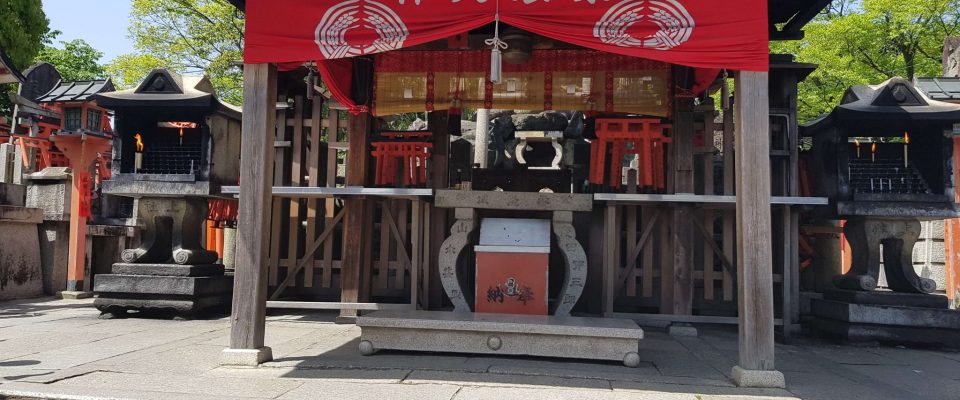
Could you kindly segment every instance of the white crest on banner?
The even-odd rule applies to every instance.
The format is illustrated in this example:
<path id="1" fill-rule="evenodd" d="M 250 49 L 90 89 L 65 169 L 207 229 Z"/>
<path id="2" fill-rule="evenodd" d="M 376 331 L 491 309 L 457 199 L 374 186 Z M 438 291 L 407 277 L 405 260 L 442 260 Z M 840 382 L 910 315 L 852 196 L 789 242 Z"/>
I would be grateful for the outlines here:
<path id="1" fill-rule="evenodd" d="M 401 19 L 388 5 L 372 0 L 365 0 L 363 10 L 365 15 L 362 19 L 357 15 L 361 12 L 359 0 L 351 0 L 342 2 L 328 9 L 322 18 L 315 31 L 315 41 L 324 57 L 328 59 L 342 58 L 400 49 L 410 33 Z M 370 29 L 376 32 L 378 36 L 372 43 L 359 45 L 349 43 L 346 39 L 346 33 L 355 28 Z"/>
<path id="2" fill-rule="evenodd" d="M 641 47 L 659 50 L 669 50 L 689 40 L 695 25 L 694 20 L 685 7 L 678 0 L 624 0 L 611 7 L 594 26 L 594 35 L 604 43 L 624 47 Z M 628 31 L 635 24 L 640 22 L 645 18 L 660 29 L 653 34 L 642 38 L 633 37 Z"/>

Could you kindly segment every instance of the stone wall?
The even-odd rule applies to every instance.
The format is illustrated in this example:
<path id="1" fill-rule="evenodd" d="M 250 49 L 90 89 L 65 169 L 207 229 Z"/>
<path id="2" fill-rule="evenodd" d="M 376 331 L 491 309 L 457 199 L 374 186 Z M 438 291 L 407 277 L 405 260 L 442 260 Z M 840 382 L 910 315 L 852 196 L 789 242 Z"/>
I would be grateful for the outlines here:
<path id="1" fill-rule="evenodd" d="M 42 220 L 42 210 L 23 207 L 20 199 L 13 199 L 12 203 L 21 203 L 16 205 L 0 204 L 0 301 L 5 300 L 39 297 L 43 295 L 39 243 L 37 235 L 37 226 Z M 23 191 L 13 188 L 6 188 L 7 184 L 0 183 L 3 188 L 0 192 L 9 194 Z"/>
<path id="2" fill-rule="evenodd" d="M 0 183 L 22 184 L 22 175 L 24 171 L 22 166 L 22 162 L 19 150 L 15 145 L 8 143 L 2 143 L 0 146 Z"/>
<path id="3" fill-rule="evenodd" d="M 70 187 L 72 176 L 69 168 L 47 168 L 40 172 L 26 176 L 27 187 L 26 202 L 27 206 L 41 209 L 43 220 L 38 229 L 41 253 L 40 262 L 43 273 L 43 291 L 50 296 L 66 289 L 68 263 L 69 257 L 69 233 L 71 192 Z"/>

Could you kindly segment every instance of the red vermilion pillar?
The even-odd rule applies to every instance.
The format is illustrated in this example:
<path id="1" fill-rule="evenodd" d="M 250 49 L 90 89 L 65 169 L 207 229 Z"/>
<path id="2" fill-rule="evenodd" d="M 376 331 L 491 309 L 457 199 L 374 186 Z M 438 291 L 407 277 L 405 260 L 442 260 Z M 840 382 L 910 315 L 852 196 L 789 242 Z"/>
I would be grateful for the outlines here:
<path id="1" fill-rule="evenodd" d="M 86 226 L 87 219 L 90 215 L 90 194 L 91 182 L 89 170 L 100 152 L 110 151 L 112 147 L 111 140 L 104 137 L 82 133 L 75 134 L 54 135 L 50 138 L 64 154 L 69 161 L 73 172 L 72 183 L 71 213 L 69 245 L 68 279 L 66 292 L 78 292 L 82 292 L 84 279 Z"/>

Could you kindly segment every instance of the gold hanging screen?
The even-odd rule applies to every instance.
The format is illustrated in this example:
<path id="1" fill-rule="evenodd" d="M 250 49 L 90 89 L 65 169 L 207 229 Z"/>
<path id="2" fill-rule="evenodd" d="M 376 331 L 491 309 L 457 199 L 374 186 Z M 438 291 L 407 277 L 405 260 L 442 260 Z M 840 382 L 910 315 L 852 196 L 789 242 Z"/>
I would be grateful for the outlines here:
<path id="1" fill-rule="evenodd" d="M 375 58 L 375 83 L 373 105 L 373 113 L 378 116 L 449 108 L 454 99 L 459 99 L 463 108 L 479 108 L 530 110 L 574 110 L 625 113 L 664 117 L 669 115 L 670 66 L 666 63 L 588 50 L 535 50 L 527 62 L 520 65 L 504 64 L 502 83 L 493 84 L 487 80 L 490 61 L 489 51 L 476 50 L 472 51 L 397 51 L 378 54 Z"/>

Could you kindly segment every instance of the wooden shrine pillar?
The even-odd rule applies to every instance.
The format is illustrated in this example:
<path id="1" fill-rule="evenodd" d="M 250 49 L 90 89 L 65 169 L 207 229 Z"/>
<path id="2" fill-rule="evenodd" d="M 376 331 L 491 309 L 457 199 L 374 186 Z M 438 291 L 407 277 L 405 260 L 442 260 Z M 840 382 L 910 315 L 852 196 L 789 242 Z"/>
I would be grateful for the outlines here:
<path id="1" fill-rule="evenodd" d="M 689 204 L 674 204 L 672 208 L 670 230 L 673 247 L 672 262 L 666 266 L 673 268 L 663 281 L 665 286 L 663 291 L 666 302 L 661 303 L 661 312 L 666 314 L 681 315 L 691 315 L 693 311 L 694 242 L 693 219 L 695 214 L 693 206 Z M 671 145 L 673 163 L 671 172 L 675 193 L 694 194 L 695 190 L 694 175 L 694 143 L 695 125 L 692 99 L 683 98 L 676 101 L 676 109 L 673 130 L 673 140 Z M 691 327 L 684 324 L 685 335 L 690 335 Z M 673 326 L 670 333 L 674 333 Z"/>
<path id="2" fill-rule="evenodd" d="M 772 236 L 771 213 L 770 137 L 769 116 L 768 72 L 740 72 L 736 74 L 735 96 L 736 200 L 738 310 L 739 328 L 739 360 L 731 375 L 737 385 L 751 387 L 785 387 L 784 375 L 775 369 L 773 282 L 772 275 L 772 247 L 770 241 Z"/>
<path id="3" fill-rule="evenodd" d="M 255 366 L 273 358 L 269 347 L 264 346 L 265 319 L 267 292 L 267 258 L 270 236 L 269 225 L 272 199 L 274 144 L 277 90 L 277 72 L 275 64 L 244 64 L 244 96 L 242 122 L 242 155 L 240 163 L 240 186 L 238 224 L 236 240 L 236 258 L 231 323 L 230 347 L 221 354 L 220 365 Z"/>
<path id="4" fill-rule="evenodd" d="M 365 223 L 368 210 L 367 201 L 359 197 L 351 197 L 344 200 L 343 244 L 343 254 L 341 266 L 341 301 L 345 303 L 365 302 L 369 293 L 369 272 L 365 273 L 365 249 L 372 234 Z M 369 158 L 369 132 L 372 120 L 369 113 L 348 116 L 348 149 L 346 165 L 346 186 L 365 186 L 367 181 Z M 337 319 L 337 323 L 354 323 L 357 316 L 357 310 L 349 309 L 341 309 L 340 315 Z"/>
<path id="5" fill-rule="evenodd" d="M 428 116 L 428 128 L 433 134 L 433 146 L 430 164 L 431 176 L 430 186 L 435 189 L 447 189 L 449 185 L 449 178 L 448 169 L 450 142 L 449 129 L 449 114 L 447 110 L 431 111 Z M 438 258 L 442 244 L 449 234 L 447 219 L 448 209 L 432 207 L 429 210 L 429 245 L 427 258 L 429 262 L 429 268 L 424 272 L 428 278 L 427 282 L 441 282 L 438 264 Z M 444 290 L 440 284 L 432 284 L 425 288 L 428 294 L 429 303 L 424 305 L 424 308 L 436 308 L 442 305 L 445 297 Z"/>

